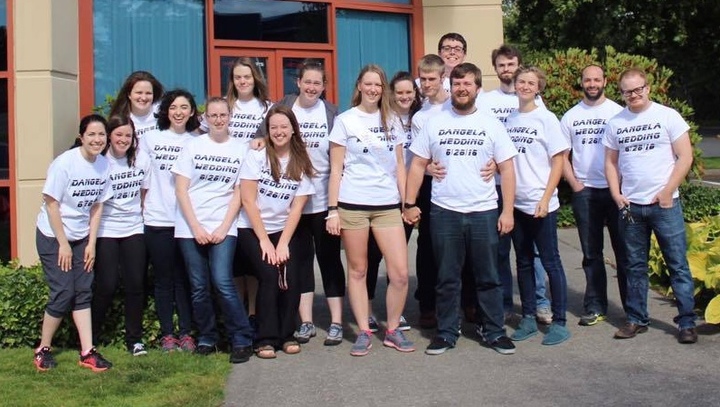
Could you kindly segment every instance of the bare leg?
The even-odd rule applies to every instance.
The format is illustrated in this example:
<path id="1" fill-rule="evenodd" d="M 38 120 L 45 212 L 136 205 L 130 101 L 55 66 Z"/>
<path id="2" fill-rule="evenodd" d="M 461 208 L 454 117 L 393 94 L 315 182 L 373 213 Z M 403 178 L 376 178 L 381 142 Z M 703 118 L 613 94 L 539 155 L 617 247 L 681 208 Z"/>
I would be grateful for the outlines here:
<path id="1" fill-rule="evenodd" d="M 399 325 L 400 316 L 402 315 L 407 296 L 408 284 L 407 244 L 405 238 L 404 228 L 401 226 L 396 227 L 382 228 L 373 229 L 374 236 L 385 259 L 389 283 L 386 294 L 387 320 L 387 326 L 388 330 L 395 330 Z"/>
<path id="2" fill-rule="evenodd" d="M 348 269 L 348 291 L 349 301 L 358 326 L 361 331 L 369 331 L 368 318 L 368 297 L 366 284 L 367 268 L 367 249 L 369 232 L 369 228 L 363 229 L 344 229 L 341 231 L 346 253 Z"/>
<path id="3" fill-rule="evenodd" d="M 312 310 L 314 294 L 313 292 L 308 292 L 306 293 L 302 293 L 300 297 L 299 312 L 300 319 L 302 323 L 307 322 L 313 322 L 313 314 Z"/>
<path id="4" fill-rule="evenodd" d="M 81 350 L 84 353 L 88 352 L 93 346 L 92 339 L 91 308 L 89 308 L 79 310 L 72 311 L 72 316 L 79 335 Z"/>
<path id="5" fill-rule="evenodd" d="M 52 316 L 45 312 L 43 320 L 41 335 L 41 340 L 39 348 L 46 347 L 51 347 L 53 337 L 62 322 L 62 318 L 57 318 Z"/>

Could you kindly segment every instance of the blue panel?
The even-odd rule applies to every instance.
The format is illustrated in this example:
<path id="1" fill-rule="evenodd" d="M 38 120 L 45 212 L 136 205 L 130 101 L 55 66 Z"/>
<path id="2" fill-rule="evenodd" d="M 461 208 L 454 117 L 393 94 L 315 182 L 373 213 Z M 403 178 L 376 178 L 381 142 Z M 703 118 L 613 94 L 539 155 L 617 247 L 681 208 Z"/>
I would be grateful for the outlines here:
<path id="1" fill-rule="evenodd" d="M 374 63 L 380 65 L 384 70 L 389 79 L 399 70 L 409 70 L 410 65 L 409 38 L 409 16 L 404 14 L 353 11 L 349 10 L 338 10 L 336 18 L 337 24 L 337 45 L 339 105 L 342 111 L 349 108 L 355 81 L 360 70 L 365 64 Z"/>
<path id="2" fill-rule="evenodd" d="M 159 79 L 167 90 L 181 86 L 193 93 L 199 104 L 204 103 L 206 94 L 204 7 L 204 0 L 94 0 L 93 10 L 95 87 L 95 104 L 103 103 L 107 95 L 115 95 L 125 79 L 132 72 L 138 70 L 147 70 Z"/>

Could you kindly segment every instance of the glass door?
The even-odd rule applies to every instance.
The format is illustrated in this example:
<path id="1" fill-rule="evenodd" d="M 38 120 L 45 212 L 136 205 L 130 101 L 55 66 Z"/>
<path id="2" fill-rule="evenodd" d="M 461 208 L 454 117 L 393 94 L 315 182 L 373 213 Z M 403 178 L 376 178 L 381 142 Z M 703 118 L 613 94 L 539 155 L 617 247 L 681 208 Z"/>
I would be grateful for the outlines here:
<path id="1" fill-rule="evenodd" d="M 268 86 L 269 96 L 274 101 L 278 92 L 277 88 L 278 84 L 273 75 L 275 68 L 274 64 L 276 59 L 275 52 L 270 51 L 246 50 L 239 49 L 237 50 L 219 50 L 213 59 L 211 67 L 210 84 L 209 88 L 213 95 L 224 96 L 227 92 L 228 86 L 231 81 L 231 70 L 235 62 L 239 58 L 249 58 L 259 71 L 261 76 Z"/>
<path id="2" fill-rule="evenodd" d="M 297 81 L 297 77 L 301 64 L 306 61 L 310 61 L 322 65 L 325 71 L 326 79 L 325 91 L 323 97 L 335 104 L 336 97 L 333 85 L 333 71 L 331 53 L 322 51 L 315 51 L 279 50 L 277 53 L 278 64 L 276 65 L 280 70 L 278 77 L 281 82 L 283 95 L 298 93 Z"/>

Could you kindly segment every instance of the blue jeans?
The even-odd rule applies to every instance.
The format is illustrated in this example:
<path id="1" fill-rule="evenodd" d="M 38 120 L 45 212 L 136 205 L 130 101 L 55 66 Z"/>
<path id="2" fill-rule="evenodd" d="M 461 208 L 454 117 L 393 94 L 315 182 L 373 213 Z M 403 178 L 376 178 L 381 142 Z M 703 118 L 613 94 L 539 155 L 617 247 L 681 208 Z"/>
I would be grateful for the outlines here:
<path id="1" fill-rule="evenodd" d="M 179 245 L 185 261 L 189 277 L 194 318 L 199 332 L 198 345 L 215 345 L 218 340 L 218 334 L 212 296 L 212 284 L 215 288 L 224 317 L 223 321 L 228 332 L 230 344 L 234 347 L 251 345 L 253 333 L 244 308 L 232 279 L 233 261 L 237 237 L 228 235 L 221 243 L 216 244 L 200 245 L 193 239 L 185 238 L 179 239 Z"/>
<path id="2" fill-rule="evenodd" d="M 626 311 L 628 322 L 646 326 L 650 323 L 647 307 L 648 283 L 648 266 L 651 231 L 655 234 L 669 272 L 671 285 L 676 301 L 679 314 L 674 320 L 680 329 L 695 327 L 694 298 L 694 284 L 686 256 L 687 246 L 682 209 L 679 199 L 674 198 L 672 208 L 662 208 L 657 204 L 644 205 L 630 204 L 631 219 L 620 219 L 620 229 L 624 238 L 627 255 L 627 292 Z"/>
<path id="3" fill-rule="evenodd" d="M 512 234 L 513 242 L 516 252 L 517 269 L 523 316 L 535 316 L 537 307 L 536 296 L 536 284 L 535 271 L 533 266 L 536 246 L 543 266 L 547 273 L 552 297 L 551 308 L 553 315 L 553 322 L 564 326 L 566 322 L 567 294 L 567 283 L 558 248 L 557 229 L 557 211 L 551 212 L 544 218 L 535 218 L 516 209 L 514 213 L 515 217 L 515 227 Z"/>
<path id="4" fill-rule="evenodd" d="M 603 253 L 604 245 L 604 226 L 607 225 L 613 250 L 615 254 L 617 269 L 617 279 L 621 300 L 624 309 L 627 289 L 625 251 L 619 231 L 618 217 L 619 211 L 612 197 L 608 188 L 597 188 L 585 187 L 584 189 L 573 194 L 572 203 L 573 212 L 577 227 L 583 255 L 582 265 L 586 279 L 586 287 L 583 304 L 585 313 L 592 313 L 607 314 L 608 307 L 607 288 L 607 275 Z"/>
<path id="5" fill-rule="evenodd" d="M 506 235 L 500 236 L 498 252 L 498 268 L 503 291 L 503 305 L 505 312 L 511 312 L 513 308 L 513 280 L 510 261 L 510 256 L 512 237 L 511 233 Z M 536 282 L 536 299 L 538 308 L 550 308 L 550 303 L 545 294 L 546 290 L 545 277 L 546 273 L 537 254 L 537 249 L 535 249 L 536 255 L 534 263 Z M 498 196 L 498 211 L 502 211 L 503 206 L 502 193 L 500 186 L 496 184 L 496 189 Z"/>
<path id="6" fill-rule="evenodd" d="M 471 265 L 475 281 L 475 287 L 478 305 L 477 315 L 485 337 L 490 342 L 505 334 L 504 324 L 502 288 L 498 273 L 498 236 L 497 227 L 498 213 L 497 209 L 482 212 L 462 213 L 445 209 L 433 204 L 431 208 L 431 240 L 438 267 L 438 276 L 436 290 L 436 301 L 438 325 L 438 335 L 454 345 L 459 336 L 458 330 L 461 276 L 463 266 L 466 262 Z"/>

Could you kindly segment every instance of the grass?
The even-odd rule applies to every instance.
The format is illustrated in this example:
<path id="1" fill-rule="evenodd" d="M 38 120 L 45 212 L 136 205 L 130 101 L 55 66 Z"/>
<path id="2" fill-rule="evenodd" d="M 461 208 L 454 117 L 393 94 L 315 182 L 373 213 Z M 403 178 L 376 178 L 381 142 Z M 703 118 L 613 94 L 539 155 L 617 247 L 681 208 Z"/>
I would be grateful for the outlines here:
<path id="1" fill-rule="evenodd" d="M 102 348 L 103 355 L 115 365 L 107 372 L 95 373 L 77 365 L 78 358 L 76 350 L 54 350 L 58 366 L 55 370 L 39 373 L 32 362 L 32 351 L 26 348 L 20 349 L 0 349 L 0 406 L 114 406 L 219 406 L 223 403 L 225 383 L 231 368 L 227 354 L 218 354 L 205 357 L 177 352 L 166 354 L 151 350 L 147 356 L 133 357 L 123 350 L 112 348 Z"/>
<path id="2" fill-rule="evenodd" d="M 720 157 L 703 157 L 703 161 L 704 163 L 705 169 L 720 169 Z"/>

